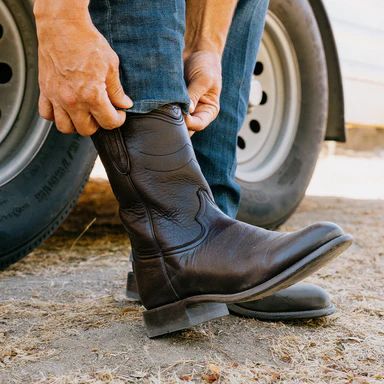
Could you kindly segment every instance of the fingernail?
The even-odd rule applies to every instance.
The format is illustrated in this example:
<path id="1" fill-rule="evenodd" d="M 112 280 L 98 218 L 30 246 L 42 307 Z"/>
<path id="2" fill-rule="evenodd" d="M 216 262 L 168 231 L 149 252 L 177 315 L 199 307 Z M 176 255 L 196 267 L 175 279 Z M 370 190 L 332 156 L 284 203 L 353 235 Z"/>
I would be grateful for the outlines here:
<path id="1" fill-rule="evenodd" d="M 191 100 L 189 108 L 189 113 L 193 113 L 195 108 L 194 104 Z"/>
<path id="2" fill-rule="evenodd" d="M 125 96 L 124 101 L 126 102 L 128 107 L 126 108 L 131 108 L 133 105 L 133 103 L 131 99 L 126 95 Z"/>

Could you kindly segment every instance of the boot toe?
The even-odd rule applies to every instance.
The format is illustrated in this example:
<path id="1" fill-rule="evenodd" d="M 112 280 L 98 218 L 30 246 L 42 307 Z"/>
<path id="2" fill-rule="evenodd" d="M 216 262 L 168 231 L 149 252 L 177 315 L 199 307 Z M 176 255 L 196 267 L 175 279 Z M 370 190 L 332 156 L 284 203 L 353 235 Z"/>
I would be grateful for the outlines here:
<path id="1" fill-rule="evenodd" d="M 329 222 L 318 222 L 295 232 L 287 233 L 277 238 L 271 246 L 269 250 L 269 256 L 275 260 L 276 268 L 280 267 L 282 269 L 288 268 L 289 264 L 294 263 L 334 239 L 344 234 L 343 230 L 336 224 Z"/>
<path id="2" fill-rule="evenodd" d="M 291 245 L 296 248 L 297 252 L 301 254 L 307 254 L 326 243 L 344 234 L 343 230 L 337 224 L 330 222 L 317 222 L 302 229 L 298 231 L 294 232 L 289 235 L 292 238 Z"/>
<path id="3" fill-rule="evenodd" d="M 241 306 L 248 309 L 265 312 L 292 312 L 317 310 L 327 308 L 332 305 L 329 294 L 322 288 L 313 284 L 299 283 L 279 291 L 272 295 L 259 300 L 249 301 L 251 302 L 240 303 Z"/>
<path id="4" fill-rule="evenodd" d="M 328 293 L 320 287 L 312 284 L 305 284 L 301 283 L 279 291 L 263 299 L 228 305 L 230 312 L 234 314 L 253 318 L 264 321 L 285 321 L 303 319 L 310 319 L 332 315 L 335 311 L 335 307 L 332 303 Z"/>

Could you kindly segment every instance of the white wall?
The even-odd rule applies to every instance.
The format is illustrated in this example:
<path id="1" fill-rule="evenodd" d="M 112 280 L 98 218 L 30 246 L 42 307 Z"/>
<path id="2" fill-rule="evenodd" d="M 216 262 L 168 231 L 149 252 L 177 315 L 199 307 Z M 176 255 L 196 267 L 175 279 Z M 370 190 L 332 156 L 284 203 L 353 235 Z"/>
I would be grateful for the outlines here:
<path id="1" fill-rule="evenodd" d="M 323 0 L 331 22 L 339 54 L 343 78 L 346 113 L 346 119 L 348 123 L 380 126 L 384 126 L 384 0 Z"/>

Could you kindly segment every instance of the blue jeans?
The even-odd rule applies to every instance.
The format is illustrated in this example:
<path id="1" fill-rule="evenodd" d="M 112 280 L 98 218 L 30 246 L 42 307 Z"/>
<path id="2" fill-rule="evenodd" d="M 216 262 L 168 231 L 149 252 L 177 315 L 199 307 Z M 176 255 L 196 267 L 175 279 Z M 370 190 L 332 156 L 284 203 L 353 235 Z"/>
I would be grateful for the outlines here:
<path id="1" fill-rule="evenodd" d="M 141 0 L 91 0 L 90 11 L 94 24 L 107 39 L 120 58 L 121 80 L 126 93 L 132 98 L 134 105 L 130 112 L 146 113 L 164 104 L 178 103 L 186 114 L 190 103 L 184 78 L 182 55 L 184 47 L 185 15 L 185 0 L 152 0 L 144 5 Z M 203 131 L 195 134 L 192 138 L 194 149 L 202 171 L 212 190 L 216 202 L 222 211 L 232 217 L 236 216 L 240 199 L 240 188 L 235 179 L 236 162 L 237 135 L 246 115 L 250 88 L 250 83 L 263 30 L 265 17 L 269 0 L 239 0 L 229 33 L 223 57 L 223 87 L 220 100 L 221 110 L 216 120 Z"/>

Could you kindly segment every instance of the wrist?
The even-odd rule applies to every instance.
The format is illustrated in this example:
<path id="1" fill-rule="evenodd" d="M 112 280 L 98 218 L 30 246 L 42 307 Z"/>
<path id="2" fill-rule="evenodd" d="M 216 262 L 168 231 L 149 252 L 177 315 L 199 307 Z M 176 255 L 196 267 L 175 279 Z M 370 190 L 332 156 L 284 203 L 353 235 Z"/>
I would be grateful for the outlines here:
<path id="1" fill-rule="evenodd" d="M 56 1 L 48 0 L 35 0 L 33 11 L 36 20 L 38 21 L 42 19 L 59 20 L 78 20 L 90 17 L 88 9 L 89 4 L 89 0 L 54 0 Z"/>
<path id="2" fill-rule="evenodd" d="M 184 50 L 183 55 L 183 60 L 185 64 L 189 59 L 203 56 L 205 57 L 209 57 L 209 60 L 212 60 L 213 63 L 217 63 L 221 66 L 222 57 L 222 53 L 218 52 L 216 48 L 212 48 L 211 46 L 195 46 L 190 49 L 186 47 Z"/>
<path id="3" fill-rule="evenodd" d="M 184 59 L 188 57 L 194 53 L 201 52 L 205 52 L 216 56 L 221 60 L 224 48 L 224 43 L 221 44 L 217 42 L 211 40 L 207 40 L 199 39 L 196 43 L 190 44 L 186 43 L 184 51 Z"/>

